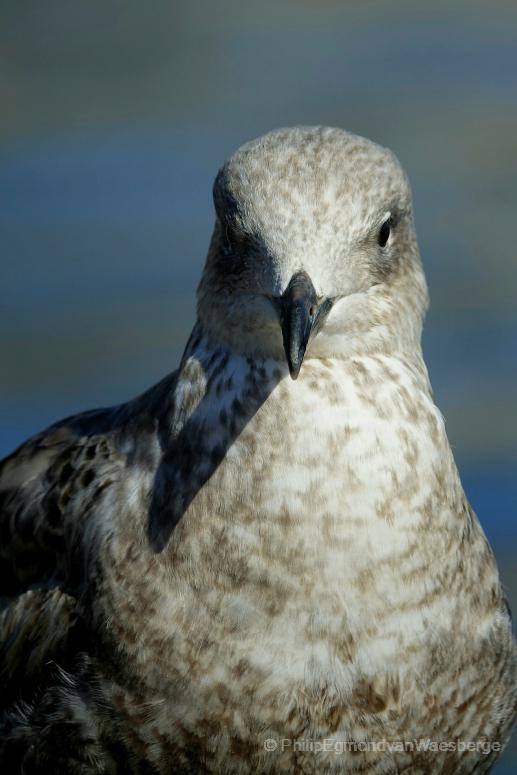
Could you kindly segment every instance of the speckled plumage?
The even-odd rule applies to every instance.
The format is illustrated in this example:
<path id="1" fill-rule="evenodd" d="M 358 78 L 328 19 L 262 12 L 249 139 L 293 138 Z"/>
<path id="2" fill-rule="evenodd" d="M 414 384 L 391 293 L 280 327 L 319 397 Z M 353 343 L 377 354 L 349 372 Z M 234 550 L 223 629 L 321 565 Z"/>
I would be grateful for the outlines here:
<path id="1" fill-rule="evenodd" d="M 509 614 L 492 553 L 462 489 L 439 411 L 434 406 L 419 343 L 427 294 L 412 221 L 410 191 L 404 174 L 391 152 L 339 129 L 297 128 L 277 131 L 242 147 L 223 167 L 215 182 L 216 225 L 198 295 L 198 319 L 178 371 L 131 403 L 66 419 L 28 442 L 3 462 L 0 471 L 1 537 L 0 558 L 6 603 L 2 617 L 4 717 L 0 759 L 11 771 L 86 773 L 396 773 L 484 773 L 494 763 L 498 752 L 374 751 L 355 753 L 303 749 L 280 741 L 484 741 L 506 743 L 517 704 L 516 655 Z M 330 300 L 296 381 L 288 376 L 276 303 L 296 272 L 309 275 L 318 298 Z M 378 230 L 389 216 L 392 227 L 387 246 L 379 247 Z M 278 742 L 275 752 L 264 749 L 269 738 Z"/>

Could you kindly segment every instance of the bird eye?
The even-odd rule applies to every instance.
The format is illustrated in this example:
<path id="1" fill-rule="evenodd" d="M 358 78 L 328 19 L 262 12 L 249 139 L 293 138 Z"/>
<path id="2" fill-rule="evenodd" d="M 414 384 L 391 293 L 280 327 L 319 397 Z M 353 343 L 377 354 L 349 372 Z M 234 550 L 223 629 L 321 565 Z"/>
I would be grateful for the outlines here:
<path id="1" fill-rule="evenodd" d="M 378 238 L 378 242 L 379 246 L 384 247 L 387 243 L 390 236 L 392 225 L 392 220 L 391 215 L 382 225 L 379 231 Z"/>
<path id="2" fill-rule="evenodd" d="M 230 249 L 242 251 L 247 248 L 249 241 L 249 236 L 240 228 L 234 224 L 230 223 L 225 223 L 225 240 L 227 249 Z"/>

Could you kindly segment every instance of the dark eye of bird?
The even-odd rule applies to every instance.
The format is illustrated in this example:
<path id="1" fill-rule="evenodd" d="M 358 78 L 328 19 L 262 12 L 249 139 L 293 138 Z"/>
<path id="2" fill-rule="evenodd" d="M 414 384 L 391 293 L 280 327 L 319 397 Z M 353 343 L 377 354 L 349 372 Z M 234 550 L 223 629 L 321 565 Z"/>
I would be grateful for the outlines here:
<path id="1" fill-rule="evenodd" d="M 378 236 L 378 243 L 382 248 L 386 245 L 390 236 L 392 224 L 392 220 L 390 216 L 383 224 L 380 229 Z"/>
<path id="2" fill-rule="evenodd" d="M 227 250 L 233 250 L 241 252 L 246 250 L 249 248 L 250 238 L 242 229 L 232 224 L 225 224 L 225 241 Z"/>
<path id="3" fill-rule="evenodd" d="M 225 235 L 226 243 L 227 247 L 230 247 L 235 240 L 235 236 L 233 228 L 228 224 L 225 224 L 224 231 L 225 229 Z"/>

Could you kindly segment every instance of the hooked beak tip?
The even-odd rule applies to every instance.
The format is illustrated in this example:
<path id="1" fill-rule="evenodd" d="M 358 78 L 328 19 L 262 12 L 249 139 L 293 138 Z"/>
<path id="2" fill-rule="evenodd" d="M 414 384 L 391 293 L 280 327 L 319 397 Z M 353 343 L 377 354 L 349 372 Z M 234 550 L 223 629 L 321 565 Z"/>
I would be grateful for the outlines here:
<path id="1" fill-rule="evenodd" d="M 295 364 L 291 363 L 288 363 L 290 376 L 293 381 L 297 379 L 299 375 L 302 363 L 302 361 L 299 361 L 301 362 Z"/>

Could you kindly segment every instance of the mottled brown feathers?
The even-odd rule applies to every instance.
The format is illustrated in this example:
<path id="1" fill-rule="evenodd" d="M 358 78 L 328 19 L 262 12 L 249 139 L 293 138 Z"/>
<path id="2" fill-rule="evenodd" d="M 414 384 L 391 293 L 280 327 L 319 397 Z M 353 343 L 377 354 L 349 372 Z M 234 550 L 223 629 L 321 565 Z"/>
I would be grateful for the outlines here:
<path id="1" fill-rule="evenodd" d="M 68 418 L 28 441 L 0 465 L 1 666 L 0 763 L 3 772 L 95 775 L 214 773 L 413 775 L 480 775 L 487 772 L 508 740 L 517 707 L 517 659 L 509 612 L 491 549 L 464 494 L 440 413 L 434 404 L 419 342 L 428 295 L 411 214 L 411 194 L 405 174 L 392 153 L 356 135 L 324 127 L 300 127 L 275 131 L 239 149 L 223 168 L 215 183 L 216 224 L 198 294 L 198 318 L 178 370 L 128 404 Z M 297 380 L 291 379 L 286 361 L 279 302 L 295 277 L 304 277 L 311 303 L 300 311 L 306 349 Z M 490 743 L 490 750 L 459 751 L 458 741 Z M 409 750 L 404 744 L 421 740 L 452 746 Z M 326 310 L 316 327 L 312 307 Z M 378 232 L 389 219 L 390 234 Z"/>

